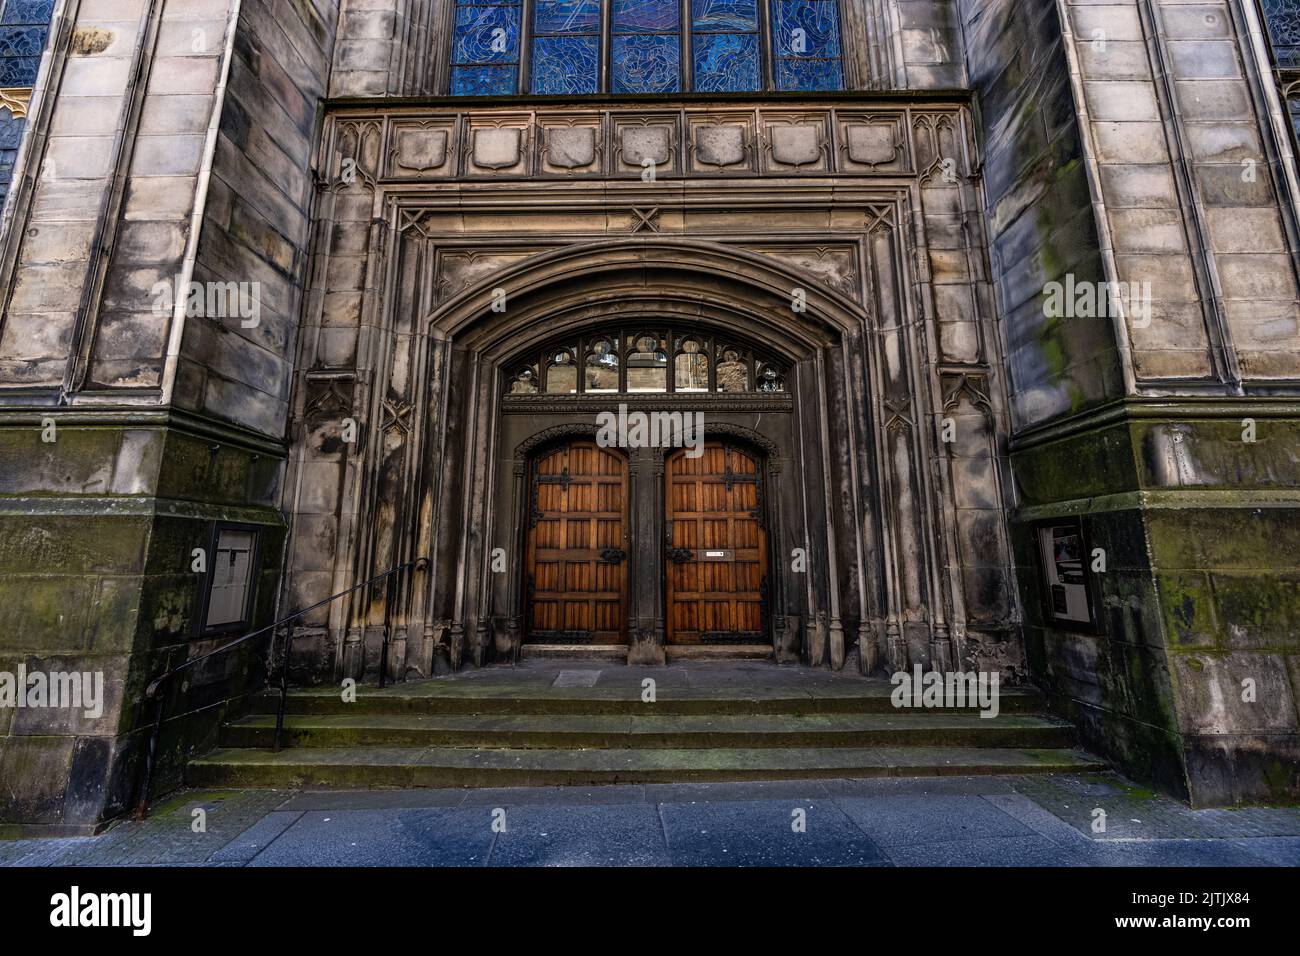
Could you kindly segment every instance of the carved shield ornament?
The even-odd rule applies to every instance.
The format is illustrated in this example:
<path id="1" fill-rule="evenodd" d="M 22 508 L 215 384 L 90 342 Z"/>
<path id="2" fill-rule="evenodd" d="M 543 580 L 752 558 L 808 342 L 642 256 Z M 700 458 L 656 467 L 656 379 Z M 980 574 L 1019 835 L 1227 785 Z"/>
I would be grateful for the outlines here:
<path id="1" fill-rule="evenodd" d="M 821 155 L 821 147 L 819 131 L 817 127 L 809 125 L 796 125 L 794 126 L 775 126 L 770 128 L 771 146 L 773 159 L 782 164 L 797 166 L 817 162 Z"/>
<path id="2" fill-rule="evenodd" d="M 621 134 L 621 153 L 623 162 L 628 165 L 640 167 L 645 165 L 647 160 L 657 166 L 669 162 L 671 147 L 671 133 L 669 128 L 664 126 L 648 126 L 646 127 L 623 127 Z"/>
<path id="3" fill-rule="evenodd" d="M 591 165 L 595 160 L 595 129 L 590 127 L 557 127 L 546 130 L 546 158 L 552 165 L 567 169 L 572 169 Z"/>
<path id="4" fill-rule="evenodd" d="M 517 128 L 482 128 L 474 131 L 473 163 L 478 167 L 492 169 L 511 168 L 519 162 L 520 150 L 521 130 Z"/>
<path id="5" fill-rule="evenodd" d="M 700 125 L 695 128 L 695 156 L 698 162 L 708 165 L 723 167 L 743 162 L 745 158 L 744 127 L 737 125 Z"/>
<path id="6" fill-rule="evenodd" d="M 396 164 L 405 169 L 424 171 L 437 168 L 445 164 L 447 153 L 448 133 L 446 129 L 409 128 L 398 130 L 396 138 Z"/>
<path id="7" fill-rule="evenodd" d="M 895 159 L 898 150 L 894 126 L 878 125 L 854 125 L 847 128 L 847 141 L 849 158 L 855 162 L 870 165 L 879 165 L 891 162 Z"/>

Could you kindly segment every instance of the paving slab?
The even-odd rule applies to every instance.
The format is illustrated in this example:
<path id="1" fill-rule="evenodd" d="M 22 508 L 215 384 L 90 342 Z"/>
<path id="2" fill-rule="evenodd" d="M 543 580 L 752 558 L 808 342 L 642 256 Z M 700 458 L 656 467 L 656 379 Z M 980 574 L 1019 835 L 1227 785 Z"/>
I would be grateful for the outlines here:
<path id="1" fill-rule="evenodd" d="M 1072 867 L 1089 865 L 1081 851 L 1062 848 L 1059 844 L 1037 835 L 1019 837 L 920 843 L 885 848 L 888 857 L 895 865 L 929 867 L 1052 867 L 1063 866 Z"/>
<path id="2" fill-rule="evenodd" d="M 137 866 L 632 865 L 1213 866 L 1300 866 L 1300 807 L 1194 810 L 1167 797 L 1145 791 L 1113 773 L 1076 774 L 860 780 L 782 780 L 601 786 L 337 791 L 189 790 L 160 802 L 146 821 L 124 820 L 100 836 L 0 841 L 0 866 Z M 1089 831 L 1090 809 L 1100 802 L 1112 807 L 1107 819 L 1136 819 L 1127 836 Z M 791 826 L 795 809 L 803 811 L 803 832 Z M 203 827 L 195 829 L 195 810 L 204 811 Z M 504 813 L 505 832 L 492 825 Z"/>
<path id="3" fill-rule="evenodd" d="M 835 803 L 861 830 L 879 844 L 888 848 L 921 844 L 1017 837 L 1026 838 L 1039 836 L 1030 828 L 978 795 L 932 795 L 924 797 L 909 796 L 863 797 L 836 796 Z"/>
<path id="4" fill-rule="evenodd" d="M 659 807 L 672 863 L 683 866 L 843 866 L 887 865 L 889 861 L 879 847 L 830 800 L 764 800 L 744 801 L 666 802 Z"/>
<path id="5" fill-rule="evenodd" d="M 651 805 L 640 803 L 614 806 L 576 806 L 533 805 L 505 808 L 506 831 L 499 834 L 492 852 L 491 864 L 495 866 L 663 866 L 670 862 L 657 809 Z M 488 807 L 479 811 L 483 820 L 488 820 Z"/>
<path id="6" fill-rule="evenodd" d="M 333 810 L 305 812 L 248 863 L 253 866 L 468 866 L 485 865 L 496 836 L 492 831 L 487 812 L 482 809 L 434 808 L 426 809 L 368 810 Z"/>

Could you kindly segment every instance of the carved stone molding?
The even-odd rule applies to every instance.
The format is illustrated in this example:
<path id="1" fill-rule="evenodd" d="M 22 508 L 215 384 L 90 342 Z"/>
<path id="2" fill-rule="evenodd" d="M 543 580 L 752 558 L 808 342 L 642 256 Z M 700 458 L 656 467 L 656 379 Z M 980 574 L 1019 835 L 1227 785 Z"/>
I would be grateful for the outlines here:
<path id="1" fill-rule="evenodd" d="M 611 395 L 599 397 L 578 397 L 558 395 L 508 395 L 502 397 L 502 411 L 506 414 L 541 415 L 578 411 L 594 413 L 616 410 L 619 404 L 625 404 L 631 409 L 667 409 L 708 411 L 785 412 L 793 410 L 793 399 L 789 396 L 780 397 L 755 394 L 751 396 L 729 395 L 723 397 L 707 394 L 658 393 L 651 395 Z"/>
<path id="2" fill-rule="evenodd" d="M 568 175 L 594 166 L 600 160 L 601 150 L 597 128 L 588 125 L 543 126 L 543 140 L 540 148 L 543 167 L 554 167 Z"/>
<path id="3" fill-rule="evenodd" d="M 18 118 L 27 116 L 33 90 L 29 88 L 0 88 L 0 109 L 9 109 L 13 117 Z"/>
<path id="4" fill-rule="evenodd" d="M 974 405 L 980 408 L 991 417 L 995 414 L 989 395 L 988 376 L 983 372 L 961 372 L 944 372 L 941 376 L 941 383 L 943 394 L 943 409 L 947 411 L 959 405 L 964 395 Z"/>
<path id="5" fill-rule="evenodd" d="M 594 437 L 600 427 L 594 422 L 573 422 L 548 427 L 530 436 L 514 448 L 514 462 L 525 462 L 535 450 L 549 443 L 565 437 L 575 436 L 584 437 Z"/>
<path id="6" fill-rule="evenodd" d="M 396 177 L 445 177 L 455 173 L 454 163 L 456 127 L 454 122 L 449 120 L 437 120 L 424 122 L 393 124 L 388 152 L 391 174 Z"/>
<path id="7" fill-rule="evenodd" d="M 358 184 L 372 191 L 376 188 L 380 175 L 381 144 L 384 130 L 384 121 L 380 119 L 342 119 L 335 128 L 333 155 L 325 183 L 329 188 L 346 189 Z"/>
<path id="8" fill-rule="evenodd" d="M 822 175 L 897 176 L 930 170 L 939 155 L 957 160 L 965 176 L 966 107 L 959 103 L 921 102 L 909 113 L 895 105 L 853 105 L 816 101 L 793 108 L 759 102 L 749 105 L 688 104 L 677 109 L 648 109 L 642 104 L 578 107 L 568 103 L 528 110 L 507 107 L 453 108 L 395 106 L 334 108 L 327 117 L 333 143 L 352 159 L 369 150 L 368 144 L 348 143 L 360 133 L 385 144 L 381 172 L 378 152 L 361 164 L 369 176 L 381 175 L 397 181 L 462 179 L 618 177 L 653 178 Z M 23 90 L 0 91 L 0 103 L 20 108 Z M 323 157 L 327 178 L 336 175 L 331 157 Z"/>
<path id="9" fill-rule="evenodd" d="M 698 164 L 719 169 L 744 163 L 748 152 L 748 144 L 745 137 L 745 128 L 735 124 L 702 124 L 695 126 L 693 132 L 692 149 L 695 160 Z"/>
<path id="10" fill-rule="evenodd" d="M 319 373 L 308 372 L 305 376 L 305 394 L 304 419 L 310 423 L 347 417 L 351 414 L 353 406 L 352 390 L 355 379 L 351 374 Z"/>
<path id="11" fill-rule="evenodd" d="M 738 438 L 760 449 L 766 458 L 770 471 L 780 471 L 777 460 L 780 450 L 776 443 L 755 429 L 742 425 L 723 422 L 710 423 L 706 421 L 704 428 L 705 439 L 721 436 Z M 777 464 L 775 470 L 770 466 Z"/>
<path id="12" fill-rule="evenodd" d="M 808 273 L 829 287 L 861 302 L 862 294 L 860 276 L 858 270 L 858 249 L 853 243 L 846 243 L 833 245 L 821 244 L 785 243 L 781 244 L 752 244 L 744 247 L 759 253 L 770 256 Z"/>

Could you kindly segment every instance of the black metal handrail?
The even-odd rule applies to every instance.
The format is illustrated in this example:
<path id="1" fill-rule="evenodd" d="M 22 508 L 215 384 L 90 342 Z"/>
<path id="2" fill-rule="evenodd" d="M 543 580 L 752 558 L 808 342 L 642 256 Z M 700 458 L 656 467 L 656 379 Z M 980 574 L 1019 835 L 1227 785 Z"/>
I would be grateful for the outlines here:
<path id="1" fill-rule="evenodd" d="M 267 633 L 273 636 L 267 663 L 274 663 L 274 634 L 277 628 L 284 628 L 284 644 L 279 675 L 279 692 L 273 748 L 277 753 L 281 748 L 288 689 L 288 675 L 295 621 L 307 614 L 338 599 L 387 579 L 382 643 L 379 670 L 379 687 L 385 686 L 387 671 L 395 577 L 408 569 L 423 570 L 428 564 L 428 559 L 421 557 L 393 567 L 358 584 L 336 593 L 294 613 L 166 670 L 146 686 L 145 700 L 156 700 L 156 707 L 136 813 L 138 820 L 147 815 L 151 779 L 155 768 L 156 754 L 167 704 L 166 689 L 176 675 L 204 661 L 229 651 Z"/>

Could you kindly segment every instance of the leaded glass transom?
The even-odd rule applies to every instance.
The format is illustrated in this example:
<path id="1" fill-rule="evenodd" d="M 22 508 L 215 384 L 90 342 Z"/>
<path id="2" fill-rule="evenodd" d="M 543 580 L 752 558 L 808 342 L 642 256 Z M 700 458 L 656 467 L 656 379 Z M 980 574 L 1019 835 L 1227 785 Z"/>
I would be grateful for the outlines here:
<path id="1" fill-rule="evenodd" d="M 688 331 L 651 325 L 620 329 L 603 329 L 589 334 L 560 341 L 508 364 L 504 390 L 506 396 L 599 394 L 726 393 L 787 393 L 787 363 L 731 338 L 693 330 Z"/>

